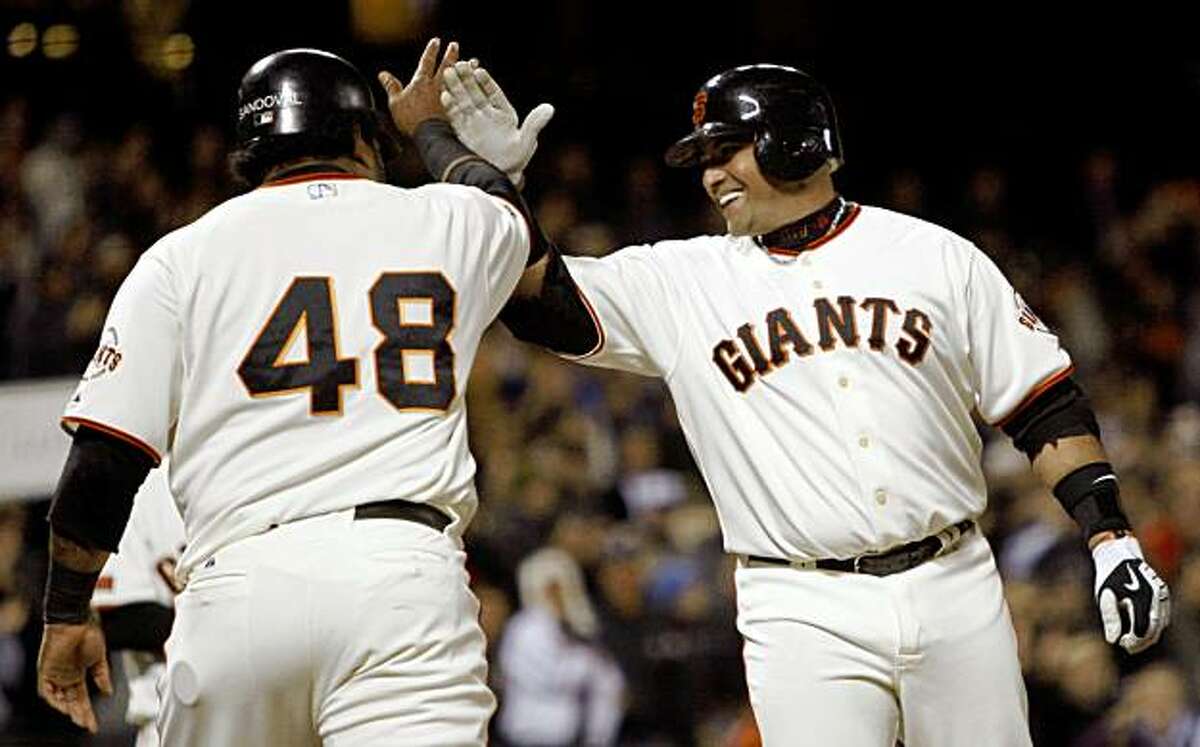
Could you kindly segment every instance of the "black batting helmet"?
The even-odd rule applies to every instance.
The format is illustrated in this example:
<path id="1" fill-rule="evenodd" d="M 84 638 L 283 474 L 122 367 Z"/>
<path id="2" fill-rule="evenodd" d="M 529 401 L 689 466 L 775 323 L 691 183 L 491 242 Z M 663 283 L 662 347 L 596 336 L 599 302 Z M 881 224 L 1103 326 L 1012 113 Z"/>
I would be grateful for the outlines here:
<path id="1" fill-rule="evenodd" d="M 322 50 L 300 48 L 280 51 L 260 59 L 244 75 L 238 90 L 237 137 L 239 147 L 250 146 L 261 138 L 322 130 L 331 116 L 372 116 L 375 110 L 373 94 L 365 78 L 350 62 L 336 55 Z"/>
<path id="2" fill-rule="evenodd" d="M 251 184 L 259 183 L 266 169 L 284 160 L 306 155 L 324 157 L 353 153 L 353 125 L 358 124 L 365 139 L 377 143 L 384 161 L 398 153 L 398 146 L 389 123 L 376 108 L 374 96 L 367 80 L 354 65 L 338 55 L 318 49 L 298 48 L 276 52 L 257 61 L 244 75 L 238 89 L 235 171 Z"/>
<path id="3" fill-rule="evenodd" d="M 835 168 L 844 161 L 832 98 L 820 83 L 798 69 L 781 65 L 760 64 L 737 67 L 710 78 L 694 97 L 693 108 L 694 131 L 671 146 L 665 156 L 668 166 L 689 167 L 704 164 L 715 146 L 728 141 L 754 142 L 756 162 L 765 175 L 784 181 L 805 179 L 831 159 Z"/>

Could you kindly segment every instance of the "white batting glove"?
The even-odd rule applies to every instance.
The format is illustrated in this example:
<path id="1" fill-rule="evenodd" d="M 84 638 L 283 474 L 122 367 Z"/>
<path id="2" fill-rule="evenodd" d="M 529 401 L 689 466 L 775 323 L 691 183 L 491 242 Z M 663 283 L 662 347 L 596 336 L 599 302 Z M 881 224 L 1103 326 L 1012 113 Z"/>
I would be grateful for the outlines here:
<path id="1" fill-rule="evenodd" d="M 1138 653 L 1156 643 L 1170 619 L 1170 596 L 1168 587 L 1144 559 L 1139 543 L 1132 537 L 1120 537 L 1102 542 L 1092 550 L 1096 571 L 1095 594 L 1100 611 L 1106 640 L 1111 644 L 1118 644 L 1129 653 Z"/>
<path id="2" fill-rule="evenodd" d="M 486 70 L 469 62 L 460 62 L 444 70 L 441 100 L 456 133 L 463 144 L 505 172 L 513 183 L 520 186 L 523 179 L 523 172 L 536 151 L 538 135 L 555 113 L 554 107 L 547 103 L 540 104 L 531 111 L 521 125 L 516 111 L 498 85 Z"/>

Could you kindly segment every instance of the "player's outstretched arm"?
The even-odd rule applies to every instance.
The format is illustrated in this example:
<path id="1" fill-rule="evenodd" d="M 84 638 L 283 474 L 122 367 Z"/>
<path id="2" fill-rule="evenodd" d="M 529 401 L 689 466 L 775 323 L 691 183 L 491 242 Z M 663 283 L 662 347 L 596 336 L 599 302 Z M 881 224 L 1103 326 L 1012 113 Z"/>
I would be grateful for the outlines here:
<path id="1" fill-rule="evenodd" d="M 444 69 L 441 102 L 459 140 L 470 149 L 504 172 L 514 185 L 522 185 L 524 171 L 536 151 L 538 135 L 555 113 L 553 106 L 547 103 L 540 104 L 527 115 L 523 124 L 503 90 L 486 69 L 472 60 L 459 62 Z M 595 349 L 599 341 L 599 330 L 557 248 L 547 242 L 545 256 L 530 265 L 499 318 L 517 338 L 566 355 L 581 356 Z"/>
<path id="2" fill-rule="evenodd" d="M 581 355 L 595 348 L 600 334 L 558 252 L 544 237 L 539 225 L 508 175 L 465 145 L 448 122 L 441 83 L 432 80 L 436 70 L 445 80 L 456 69 L 457 45 L 451 42 L 442 65 L 436 65 L 437 39 L 429 44 L 408 87 L 403 86 L 395 76 L 383 71 L 379 77 L 389 95 L 389 108 L 398 129 L 412 135 L 419 153 L 430 174 L 439 180 L 477 187 L 513 204 L 527 220 L 531 241 L 529 264 L 500 318 L 517 338 L 566 354 Z M 523 128 L 517 128 L 515 111 L 510 119 L 511 129 L 494 143 L 517 143 L 522 150 L 510 163 L 519 163 L 522 170 L 536 147 L 536 135 L 554 111 L 547 105 L 536 118 L 531 114 Z M 491 92 L 493 105 L 503 95 L 498 86 Z"/>
<path id="3" fill-rule="evenodd" d="M 1099 430 L 1092 412 L 1080 388 L 1068 379 L 1047 391 L 1003 428 L 1031 459 L 1033 471 L 1081 527 L 1096 566 L 1094 593 L 1101 614 L 1106 640 L 1134 654 L 1150 647 L 1159 639 L 1170 618 L 1170 590 L 1145 559 L 1119 503 L 1119 483 L 1098 435 Z"/>

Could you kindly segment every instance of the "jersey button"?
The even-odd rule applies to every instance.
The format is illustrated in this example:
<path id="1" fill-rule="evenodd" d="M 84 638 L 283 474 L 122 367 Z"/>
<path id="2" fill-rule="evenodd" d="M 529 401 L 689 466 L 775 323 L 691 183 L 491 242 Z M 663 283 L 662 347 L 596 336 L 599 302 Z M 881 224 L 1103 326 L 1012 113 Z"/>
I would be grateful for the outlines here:
<path id="1" fill-rule="evenodd" d="M 843 388 L 848 388 L 850 382 L 849 381 L 848 377 L 844 376 L 840 376 L 837 382 L 839 387 Z"/>
<path id="2" fill-rule="evenodd" d="M 814 281 L 812 285 L 814 289 L 819 290 L 823 288 L 823 284 L 821 281 L 817 280 L 818 281 Z"/>
<path id="3" fill-rule="evenodd" d="M 859 446 L 863 448 L 868 448 L 870 444 L 870 439 L 864 435 L 859 437 L 858 442 Z"/>
<path id="4" fill-rule="evenodd" d="M 802 266 L 807 267 L 811 265 L 811 259 L 806 255 L 802 255 L 800 261 Z"/>
<path id="5" fill-rule="evenodd" d="M 876 490 L 874 495 L 876 503 L 881 506 L 885 505 L 887 501 L 887 491 L 881 488 Z"/>

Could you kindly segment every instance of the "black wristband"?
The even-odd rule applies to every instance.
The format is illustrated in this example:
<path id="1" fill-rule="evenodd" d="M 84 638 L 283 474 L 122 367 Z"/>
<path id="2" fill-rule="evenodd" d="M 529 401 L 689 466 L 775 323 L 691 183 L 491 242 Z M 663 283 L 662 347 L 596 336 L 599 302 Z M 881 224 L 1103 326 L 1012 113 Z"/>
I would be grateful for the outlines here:
<path id="1" fill-rule="evenodd" d="M 469 162 L 484 160 L 459 141 L 450 123 L 440 119 L 428 119 L 418 125 L 412 137 L 419 155 L 432 177 L 440 181 L 447 181 L 457 167 Z"/>
<path id="2" fill-rule="evenodd" d="M 1055 496 L 1084 532 L 1085 538 L 1089 538 L 1100 532 L 1130 529 L 1129 521 L 1122 511 L 1119 502 L 1119 484 L 1110 463 L 1100 462 L 1082 466 L 1062 478 L 1053 490 Z"/>
<path id="3" fill-rule="evenodd" d="M 91 598 L 100 572 L 80 572 L 65 567 L 51 559 L 45 592 L 43 610 L 43 621 L 48 624 L 81 624 L 89 619 Z"/>

